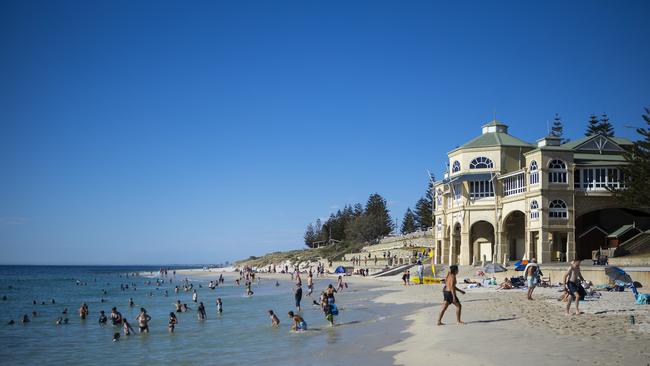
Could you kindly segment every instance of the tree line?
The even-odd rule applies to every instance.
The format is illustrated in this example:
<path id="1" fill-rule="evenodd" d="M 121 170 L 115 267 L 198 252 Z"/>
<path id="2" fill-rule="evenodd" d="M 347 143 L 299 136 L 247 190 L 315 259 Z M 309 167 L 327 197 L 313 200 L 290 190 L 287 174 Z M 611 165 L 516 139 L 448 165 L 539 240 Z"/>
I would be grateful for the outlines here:
<path id="1" fill-rule="evenodd" d="M 389 212 L 386 201 L 380 194 L 374 193 L 369 196 L 365 206 L 359 203 L 352 205 L 346 205 L 343 209 L 331 214 L 329 218 L 323 223 L 319 218 L 315 223 L 308 224 L 304 235 L 305 245 L 311 248 L 315 247 L 318 242 L 329 242 L 330 240 L 362 242 L 372 242 L 391 233 L 394 228 L 394 224 Z"/>
<path id="2" fill-rule="evenodd" d="M 370 243 L 389 235 L 396 227 L 388 209 L 386 201 L 379 193 L 370 194 L 365 206 L 359 203 L 346 205 L 343 209 L 331 214 L 324 223 L 319 218 L 313 223 L 308 223 L 304 236 L 305 246 L 312 248 L 319 243 L 327 243 L 332 240 L 343 241 L 349 241 L 361 243 Z M 414 211 L 409 207 L 406 211 L 400 230 L 403 234 L 414 232 L 418 230 L 426 230 L 432 226 L 433 218 L 433 198 L 431 193 L 432 183 L 430 183 L 425 195 L 416 202 Z"/>

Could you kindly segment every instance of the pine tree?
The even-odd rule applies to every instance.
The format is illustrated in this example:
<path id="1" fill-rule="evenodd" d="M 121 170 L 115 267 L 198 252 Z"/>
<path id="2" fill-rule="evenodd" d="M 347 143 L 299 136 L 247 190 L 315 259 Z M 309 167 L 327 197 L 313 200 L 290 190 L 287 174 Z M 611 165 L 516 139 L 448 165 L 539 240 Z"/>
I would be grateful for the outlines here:
<path id="1" fill-rule="evenodd" d="M 610 122 L 608 117 L 607 114 L 602 114 L 601 117 L 599 127 L 600 132 L 606 136 L 614 136 L 614 130 L 613 126 Z"/>
<path id="2" fill-rule="evenodd" d="M 406 234 L 414 232 L 417 230 L 415 214 L 412 212 L 410 208 L 407 208 L 404 217 L 401 228 L 401 232 L 402 234 Z"/>
<path id="3" fill-rule="evenodd" d="M 550 134 L 552 136 L 560 138 L 560 143 L 564 144 L 565 143 L 569 141 L 569 139 L 561 137 L 563 136 L 563 123 L 559 115 L 556 112 Z"/>
<path id="4" fill-rule="evenodd" d="M 614 130 L 613 126 L 609 120 L 607 114 L 601 115 L 601 119 L 599 121 L 596 115 L 592 114 L 590 117 L 585 135 L 586 136 L 590 136 L 598 134 L 602 134 L 606 136 L 614 136 Z"/>
<path id="5" fill-rule="evenodd" d="M 420 230 L 426 230 L 431 227 L 433 222 L 433 218 L 432 201 L 431 201 L 424 197 L 421 197 L 417 202 L 415 206 L 415 214 L 417 222 L 417 225 Z"/>
<path id="6" fill-rule="evenodd" d="M 625 207 L 638 208 L 644 208 L 646 209 L 650 207 L 650 190 L 648 190 L 648 183 L 650 180 L 650 109 L 645 108 L 646 114 L 641 116 L 647 125 L 647 128 L 638 128 L 637 131 L 641 138 L 635 142 L 633 149 L 625 154 L 625 158 L 628 164 L 620 168 L 623 175 L 626 188 L 613 190 L 621 202 Z"/>
<path id="7" fill-rule="evenodd" d="M 304 241 L 306 246 L 310 248 L 314 248 L 314 243 L 317 239 L 316 233 L 314 227 L 310 222 L 307 226 L 304 236 Z"/>
<path id="8" fill-rule="evenodd" d="M 368 221 L 369 227 L 369 232 L 366 234 L 372 239 L 378 239 L 391 233 L 394 227 L 394 224 L 390 216 L 385 200 L 380 194 L 375 193 L 369 196 L 364 213 L 364 215 Z"/>
<path id="9" fill-rule="evenodd" d="M 598 126 L 599 122 L 596 115 L 592 114 L 591 114 L 589 118 L 587 129 L 585 133 L 585 136 L 591 136 L 597 134 L 599 130 Z"/>

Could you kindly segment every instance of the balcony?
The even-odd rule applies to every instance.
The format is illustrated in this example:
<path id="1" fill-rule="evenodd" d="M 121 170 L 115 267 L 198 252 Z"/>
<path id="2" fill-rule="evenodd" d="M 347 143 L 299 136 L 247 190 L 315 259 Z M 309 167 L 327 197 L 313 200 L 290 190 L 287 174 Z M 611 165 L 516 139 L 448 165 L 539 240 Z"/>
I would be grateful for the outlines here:
<path id="1" fill-rule="evenodd" d="M 526 180 L 525 173 L 523 170 L 505 176 L 501 178 L 502 182 L 503 189 L 503 193 L 504 197 L 514 196 L 526 192 Z"/>

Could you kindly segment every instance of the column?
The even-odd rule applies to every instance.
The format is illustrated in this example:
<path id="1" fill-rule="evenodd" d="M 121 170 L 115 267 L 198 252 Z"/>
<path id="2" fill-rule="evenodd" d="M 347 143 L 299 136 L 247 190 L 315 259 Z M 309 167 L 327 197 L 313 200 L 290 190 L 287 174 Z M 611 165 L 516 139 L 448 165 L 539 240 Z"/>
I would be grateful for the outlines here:
<path id="1" fill-rule="evenodd" d="M 576 255 L 575 230 L 571 230 L 567 233 L 567 237 L 566 256 L 567 262 L 569 262 L 575 259 Z"/>
<path id="2" fill-rule="evenodd" d="M 461 241 L 460 252 L 459 264 L 466 265 L 470 265 L 472 260 L 470 256 L 470 243 L 469 232 L 462 232 L 460 236 Z"/>
<path id="3" fill-rule="evenodd" d="M 552 261 L 551 254 L 551 250 L 550 246 L 551 244 L 548 239 L 548 233 L 543 230 L 539 230 L 538 249 L 538 263 L 548 263 Z"/>

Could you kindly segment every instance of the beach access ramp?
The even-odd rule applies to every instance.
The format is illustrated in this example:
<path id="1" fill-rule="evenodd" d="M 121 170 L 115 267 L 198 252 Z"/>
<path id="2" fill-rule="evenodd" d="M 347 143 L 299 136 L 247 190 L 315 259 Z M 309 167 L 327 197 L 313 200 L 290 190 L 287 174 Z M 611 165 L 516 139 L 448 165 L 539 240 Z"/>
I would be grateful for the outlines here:
<path id="1" fill-rule="evenodd" d="M 372 275 L 374 277 L 379 277 L 390 276 L 398 274 L 410 268 L 416 266 L 413 264 L 406 264 L 400 266 L 384 270 L 379 272 Z"/>

